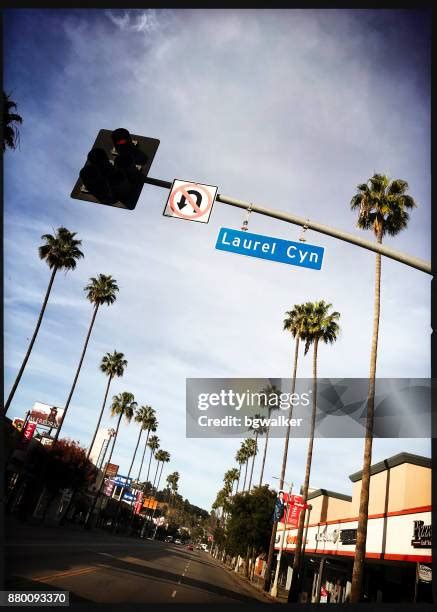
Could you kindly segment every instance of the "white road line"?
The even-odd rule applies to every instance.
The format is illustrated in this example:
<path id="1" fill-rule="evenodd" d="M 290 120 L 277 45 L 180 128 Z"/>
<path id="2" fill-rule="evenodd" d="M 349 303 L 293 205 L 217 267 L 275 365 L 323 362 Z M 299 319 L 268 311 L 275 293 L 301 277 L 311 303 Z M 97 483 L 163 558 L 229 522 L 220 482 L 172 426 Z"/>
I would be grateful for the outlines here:
<path id="1" fill-rule="evenodd" d="M 173 598 L 174 598 L 177 592 L 178 591 L 174 590 L 171 596 Z"/>

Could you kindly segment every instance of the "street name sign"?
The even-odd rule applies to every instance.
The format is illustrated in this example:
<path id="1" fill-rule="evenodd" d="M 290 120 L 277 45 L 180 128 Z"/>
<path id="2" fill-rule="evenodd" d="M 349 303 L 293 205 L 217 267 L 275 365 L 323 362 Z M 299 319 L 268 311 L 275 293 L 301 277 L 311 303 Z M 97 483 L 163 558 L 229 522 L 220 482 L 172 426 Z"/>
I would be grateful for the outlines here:
<path id="1" fill-rule="evenodd" d="M 216 243 L 215 248 L 220 250 L 268 260 L 317 270 L 321 269 L 325 248 L 300 242 L 295 242 L 286 240 L 229 228 L 221 228 Z"/>
<path id="2" fill-rule="evenodd" d="M 164 216 L 174 217 L 190 221 L 195 221 L 204 223 L 208 223 L 217 192 L 218 187 L 174 179 L 164 211 Z"/>

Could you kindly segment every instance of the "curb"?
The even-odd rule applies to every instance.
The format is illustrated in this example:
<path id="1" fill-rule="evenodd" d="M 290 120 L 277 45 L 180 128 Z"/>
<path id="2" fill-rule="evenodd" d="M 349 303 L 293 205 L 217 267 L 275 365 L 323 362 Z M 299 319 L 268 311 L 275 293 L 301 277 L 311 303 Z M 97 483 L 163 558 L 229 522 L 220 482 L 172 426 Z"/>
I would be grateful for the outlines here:
<path id="1" fill-rule="evenodd" d="M 253 583 L 244 576 L 239 573 L 235 573 L 235 571 L 227 566 L 221 561 L 213 557 L 216 562 L 224 569 L 229 573 L 234 576 L 235 580 L 244 583 L 248 587 L 249 587 L 264 598 L 266 599 L 266 603 L 271 603 L 278 604 L 282 603 L 278 599 L 273 597 L 268 593 L 262 590 L 257 588 Z"/>

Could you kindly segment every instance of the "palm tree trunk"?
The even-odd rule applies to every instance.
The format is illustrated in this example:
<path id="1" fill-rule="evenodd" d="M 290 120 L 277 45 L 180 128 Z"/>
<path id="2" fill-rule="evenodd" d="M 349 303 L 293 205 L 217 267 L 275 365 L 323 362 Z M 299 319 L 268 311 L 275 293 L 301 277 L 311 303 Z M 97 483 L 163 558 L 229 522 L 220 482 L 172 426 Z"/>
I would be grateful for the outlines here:
<path id="1" fill-rule="evenodd" d="M 257 446 L 258 432 L 256 432 L 255 437 L 255 449 L 252 461 L 249 483 L 248 487 L 248 491 L 250 492 L 253 475 L 254 465 L 255 460 L 257 451 Z"/>
<path id="2" fill-rule="evenodd" d="M 94 433 L 91 443 L 88 450 L 86 459 L 88 460 L 92 450 L 97 434 L 101 421 L 106 403 L 110 385 L 112 380 L 112 376 L 110 376 L 107 385 L 105 393 L 104 398 L 99 417 Z"/>
<path id="3" fill-rule="evenodd" d="M 54 267 L 52 272 L 46 293 L 33 336 L 32 337 L 25 356 L 9 395 L 4 407 L 4 414 L 6 414 L 9 408 L 25 368 L 31 352 L 38 333 L 49 297 L 56 273 L 58 268 Z"/>
<path id="4" fill-rule="evenodd" d="M 131 472 L 135 459 L 141 436 L 143 431 L 142 427 L 140 427 L 139 435 L 137 441 L 133 456 L 128 473 L 126 479 L 126 485 L 122 487 L 120 497 L 118 501 L 118 505 L 115 519 L 117 520 L 121 506 L 123 494 L 127 486 L 128 488 L 129 486 L 129 479 Z"/>
<path id="5" fill-rule="evenodd" d="M 266 456 L 268 443 L 269 439 L 269 435 L 270 425 L 267 427 L 266 436 L 264 450 L 263 457 L 262 466 L 260 475 L 259 486 L 262 486 L 262 483 L 265 466 Z"/>
<path id="6" fill-rule="evenodd" d="M 96 316 L 98 311 L 99 305 L 97 304 L 94 309 L 91 321 L 85 341 L 84 345 L 76 373 L 65 405 L 64 410 L 60 424 L 55 435 L 53 444 L 55 444 L 59 437 L 61 429 L 63 425 L 67 412 L 69 406 L 74 392 L 81 368 L 87 348 L 90 336 L 92 331 Z"/>
<path id="7" fill-rule="evenodd" d="M 267 562 L 264 578 L 263 590 L 266 591 L 270 589 L 271 572 L 277 527 L 277 522 L 273 524 L 269 547 Z M 279 489 L 282 490 L 283 488 L 285 477 L 288 452 L 289 441 L 291 425 L 291 421 L 293 408 L 291 404 L 288 412 L 289 424 L 287 429 L 284 446 L 283 457 L 279 485 Z M 294 361 L 292 383 L 292 395 L 295 391 L 299 345 L 299 335 L 296 335 Z"/>
<path id="8" fill-rule="evenodd" d="M 367 405 L 366 432 L 360 498 L 359 514 L 357 530 L 357 536 L 352 577 L 350 603 L 360 602 L 362 590 L 362 582 L 366 548 L 370 478 L 370 470 L 372 454 L 375 384 L 378 342 L 380 311 L 381 258 L 381 254 L 376 254 L 373 332 L 371 350 L 369 383 Z M 380 244 L 382 240 L 380 235 L 376 238 Z"/>
<path id="9" fill-rule="evenodd" d="M 159 463 L 159 461 L 157 461 L 156 472 L 155 470 L 155 475 L 152 488 L 152 493 L 154 488 L 155 488 L 155 484 L 158 471 Z"/>
<path id="10" fill-rule="evenodd" d="M 150 429 L 148 429 L 143 453 L 139 470 L 137 480 L 138 483 L 140 483 L 140 479 L 143 463 L 144 460 L 147 447 L 148 439 L 149 439 Z"/>
<path id="11" fill-rule="evenodd" d="M 311 468 L 315 428 L 317 403 L 317 364 L 318 338 L 315 338 L 313 352 L 313 406 L 311 419 L 310 434 L 307 456 L 305 478 L 302 492 L 303 504 L 307 503 L 309 485 Z M 299 582 L 299 573 L 301 561 L 301 553 L 304 525 L 305 512 L 301 511 L 299 518 L 298 530 L 296 538 L 295 553 L 293 563 L 293 571 L 288 600 L 290 602 L 297 602 L 298 598 Z"/>
<path id="12" fill-rule="evenodd" d="M 157 491 L 159 490 L 159 486 L 163 470 L 163 468 L 164 462 L 161 463 L 161 468 L 157 484 Z"/>
<path id="13" fill-rule="evenodd" d="M 149 474 L 151 466 L 151 462 L 153 455 L 153 449 L 149 449 L 151 450 L 151 452 L 149 460 L 148 470 L 147 475 L 146 482 L 149 482 Z"/>
<path id="14" fill-rule="evenodd" d="M 237 483 L 236 492 L 237 494 L 239 485 L 241 474 L 241 465 L 242 465 L 240 462 L 239 467 L 239 474 Z"/>
<path id="15" fill-rule="evenodd" d="M 243 487 L 243 492 L 245 491 L 246 481 L 247 474 L 248 462 L 248 458 L 245 463 L 245 473 Z"/>

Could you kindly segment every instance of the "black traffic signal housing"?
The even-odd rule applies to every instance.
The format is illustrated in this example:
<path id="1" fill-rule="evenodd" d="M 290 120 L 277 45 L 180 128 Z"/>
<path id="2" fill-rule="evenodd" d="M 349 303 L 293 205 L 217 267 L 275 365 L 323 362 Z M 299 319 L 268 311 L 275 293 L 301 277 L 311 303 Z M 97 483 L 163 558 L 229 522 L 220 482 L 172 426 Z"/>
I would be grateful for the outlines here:
<path id="1" fill-rule="evenodd" d="M 143 185 L 160 142 L 158 139 L 135 135 L 131 135 L 127 129 L 119 128 L 113 131 L 102 129 L 98 134 L 92 149 L 88 154 L 86 163 L 80 171 L 79 176 L 71 194 L 71 198 L 132 210 L 136 207 Z"/>

